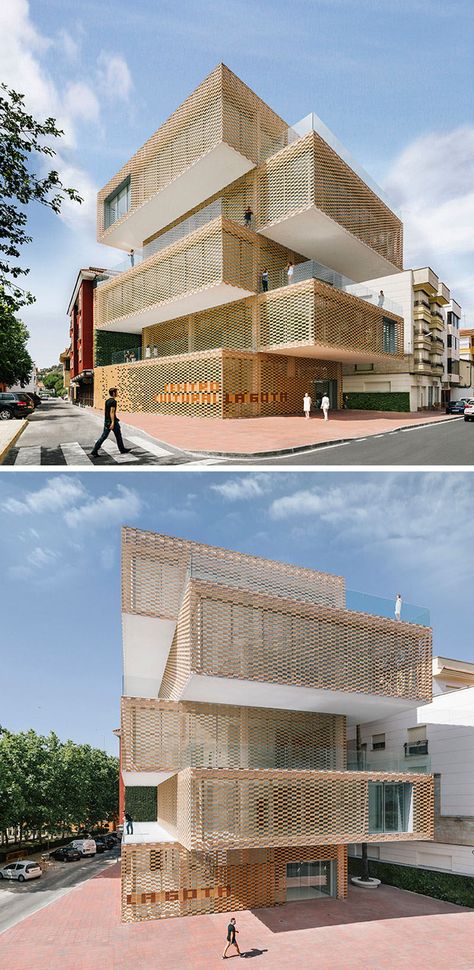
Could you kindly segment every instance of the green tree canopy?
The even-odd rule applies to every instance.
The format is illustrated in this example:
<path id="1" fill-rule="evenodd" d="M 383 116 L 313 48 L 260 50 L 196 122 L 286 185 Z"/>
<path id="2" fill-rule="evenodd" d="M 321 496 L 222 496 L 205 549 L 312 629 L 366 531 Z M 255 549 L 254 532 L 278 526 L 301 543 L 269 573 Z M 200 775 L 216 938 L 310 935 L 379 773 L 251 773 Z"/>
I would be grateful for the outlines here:
<path id="1" fill-rule="evenodd" d="M 54 157 L 56 153 L 51 143 L 65 133 L 57 128 L 55 118 L 49 117 L 41 124 L 25 109 L 25 96 L 1 84 L 0 88 L 0 286 L 5 300 L 15 313 L 22 305 L 34 302 L 34 296 L 20 287 L 15 281 L 30 271 L 19 264 L 21 247 L 33 238 L 27 234 L 27 214 L 25 209 L 31 201 L 35 201 L 59 213 L 65 198 L 81 203 L 82 199 L 75 189 L 64 186 L 57 171 L 53 169 L 43 177 L 39 177 L 33 170 L 34 159 L 38 156 Z"/>
<path id="2" fill-rule="evenodd" d="M 26 347 L 29 336 L 28 331 L 22 321 L 16 317 L 9 302 L 4 300 L 0 290 L 0 382 L 10 386 L 18 383 L 22 385 L 26 384 L 31 374 L 33 367 L 33 362 Z"/>

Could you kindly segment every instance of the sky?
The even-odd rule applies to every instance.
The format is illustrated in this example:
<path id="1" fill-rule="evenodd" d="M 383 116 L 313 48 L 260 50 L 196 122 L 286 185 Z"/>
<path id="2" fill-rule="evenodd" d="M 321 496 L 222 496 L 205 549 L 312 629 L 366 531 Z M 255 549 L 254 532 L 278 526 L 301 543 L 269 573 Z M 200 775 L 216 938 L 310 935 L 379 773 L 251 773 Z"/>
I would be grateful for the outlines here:
<path id="1" fill-rule="evenodd" d="M 84 198 L 83 206 L 66 203 L 60 219 L 33 203 L 28 220 L 34 242 L 24 249 L 23 264 L 31 268 L 27 282 L 38 302 L 21 313 L 31 332 L 30 350 L 39 367 L 54 364 L 69 341 L 66 312 L 78 269 L 83 265 L 115 266 L 123 254 L 95 242 L 95 194 L 221 60 L 291 124 L 314 110 L 393 199 L 405 222 L 405 266 L 432 265 L 464 308 L 463 325 L 474 325 L 474 118 L 473 91 L 474 6 L 470 0 L 294 0 L 180 0 L 139 0 L 101 0 L 10 0 L 0 6 L 0 59 L 2 80 L 27 95 L 27 104 L 39 119 L 52 114 L 65 131 L 55 163 L 65 184 L 75 186 Z"/>
<path id="2" fill-rule="evenodd" d="M 400 591 L 404 601 L 429 609 L 434 633 L 433 653 L 474 662 L 472 611 L 472 552 L 474 536 L 474 476 L 467 473 L 332 473 L 120 472 L 105 473 L 4 472 L 0 477 L 0 558 L 2 563 L 0 591 L 0 669 L 4 675 L 0 723 L 14 732 L 32 727 L 42 734 L 54 729 L 60 737 L 116 751 L 113 729 L 118 726 L 121 678 L 120 531 L 123 524 L 173 535 L 345 576 L 347 588 L 391 599 Z"/>

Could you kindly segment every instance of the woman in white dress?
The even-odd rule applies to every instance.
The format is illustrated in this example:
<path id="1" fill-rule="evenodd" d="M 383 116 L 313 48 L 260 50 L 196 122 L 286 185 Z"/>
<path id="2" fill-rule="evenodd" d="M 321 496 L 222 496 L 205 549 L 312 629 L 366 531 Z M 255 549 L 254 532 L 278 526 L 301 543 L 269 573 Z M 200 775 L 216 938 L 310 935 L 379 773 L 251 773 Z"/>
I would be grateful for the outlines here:
<path id="1" fill-rule="evenodd" d="M 293 264 L 290 260 L 287 264 L 286 268 L 287 280 L 287 284 L 290 285 L 292 284 L 294 272 L 294 266 Z"/>
<path id="2" fill-rule="evenodd" d="M 309 394 L 307 392 L 304 396 L 303 403 L 304 414 L 306 419 L 310 419 L 310 413 L 312 404 L 312 400 Z"/>
<path id="3" fill-rule="evenodd" d="M 328 419 L 328 413 L 330 406 L 329 396 L 325 393 L 321 401 L 321 409 L 323 412 L 324 420 L 327 421 Z"/>

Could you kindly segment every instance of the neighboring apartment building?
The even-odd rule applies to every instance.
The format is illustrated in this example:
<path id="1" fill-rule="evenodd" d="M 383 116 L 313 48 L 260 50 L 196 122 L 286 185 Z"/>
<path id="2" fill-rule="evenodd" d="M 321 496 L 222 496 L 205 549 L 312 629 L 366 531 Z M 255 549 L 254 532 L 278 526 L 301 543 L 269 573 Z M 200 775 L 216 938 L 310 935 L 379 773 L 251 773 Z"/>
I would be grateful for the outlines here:
<path id="1" fill-rule="evenodd" d="M 391 758 L 404 759 L 408 771 L 410 764 L 424 762 L 435 777 L 435 827 L 434 843 L 417 842 L 369 845 L 368 856 L 383 861 L 459 873 L 474 876 L 474 664 L 436 656 L 433 660 L 433 700 L 430 705 L 366 724 L 361 728 L 361 739 L 374 766 L 388 763 Z"/>
<path id="2" fill-rule="evenodd" d="M 460 354 L 461 358 L 474 364 L 474 329 L 466 329 L 464 328 L 459 330 L 460 338 Z"/>
<path id="3" fill-rule="evenodd" d="M 94 357 L 94 328 L 93 321 L 94 299 L 94 291 L 97 281 L 107 278 L 107 274 L 105 270 L 93 267 L 80 269 L 77 277 L 67 311 L 70 321 L 70 338 L 71 342 L 70 361 L 70 398 L 74 403 L 92 406 L 94 398 L 93 379 Z"/>
<path id="4" fill-rule="evenodd" d="M 399 308 L 387 299 L 383 307 L 362 281 L 402 270 L 402 224 L 370 180 L 314 114 L 292 128 L 221 63 L 98 194 L 98 240 L 129 253 L 125 265 L 95 290 L 96 359 L 95 405 L 101 407 L 111 384 L 120 388 L 122 410 L 218 417 L 300 413 L 306 390 L 315 400 L 327 392 L 335 408 L 342 403 L 342 366 L 344 362 L 387 363 L 404 358 L 403 321 Z"/>
<path id="5" fill-rule="evenodd" d="M 431 634 L 426 611 L 417 611 L 414 623 L 393 620 L 393 603 L 348 592 L 341 577 L 126 527 L 123 532 L 122 584 L 123 620 L 123 692 L 121 718 L 121 771 L 126 793 L 140 785 L 154 790 L 157 817 L 135 824 L 134 833 L 124 837 L 122 849 L 122 917 L 127 921 L 271 906 L 290 900 L 347 895 L 347 844 L 355 842 L 430 840 L 433 835 L 433 779 L 424 765 L 403 761 L 362 768 L 359 759 L 346 749 L 347 726 L 416 709 L 431 700 Z"/>
<path id="6" fill-rule="evenodd" d="M 384 297 L 397 302 L 401 306 L 404 319 L 404 358 L 390 363 L 373 362 L 347 365 L 344 369 L 344 391 L 349 394 L 354 393 L 391 395 L 395 393 L 404 395 L 401 409 L 415 411 L 440 407 L 457 395 L 453 393 L 459 385 L 459 325 L 462 307 L 452 298 L 448 288 L 428 266 L 376 279 L 366 282 L 374 293 L 383 291 Z"/>
<path id="7" fill-rule="evenodd" d="M 59 356 L 59 361 L 63 371 L 63 385 L 65 389 L 69 392 L 70 383 L 71 351 L 71 346 L 68 346 Z"/>

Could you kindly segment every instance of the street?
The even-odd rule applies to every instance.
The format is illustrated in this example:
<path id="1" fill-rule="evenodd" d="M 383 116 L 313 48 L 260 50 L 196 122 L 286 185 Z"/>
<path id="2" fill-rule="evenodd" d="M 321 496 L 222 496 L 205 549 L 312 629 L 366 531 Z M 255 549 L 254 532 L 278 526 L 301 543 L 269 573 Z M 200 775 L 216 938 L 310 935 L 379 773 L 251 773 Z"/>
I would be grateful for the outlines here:
<path id="1" fill-rule="evenodd" d="M 445 423 L 429 425 L 419 428 L 395 431 L 362 439 L 355 439 L 344 444 L 329 445 L 280 457 L 253 459 L 239 459 L 239 463 L 244 467 L 250 464 L 261 466 L 355 466 L 401 466 L 434 465 L 453 466 L 474 464 L 474 423 L 467 422 L 461 417 Z M 236 464 L 226 460 L 225 465 Z"/>
<path id="2" fill-rule="evenodd" d="M 42 403 L 28 420 L 28 426 L 13 447 L 8 451 L 2 466 L 60 466 L 73 465 L 102 467 L 119 465 L 175 465 L 192 464 L 198 466 L 219 462 L 219 459 L 197 460 L 194 456 L 167 444 L 158 442 L 138 430 L 121 425 L 125 445 L 133 450 L 130 454 L 120 455 L 113 434 L 105 441 L 97 458 L 91 456 L 92 447 L 103 429 L 103 422 L 99 416 L 88 410 L 61 400 L 50 399 Z"/>
<path id="3" fill-rule="evenodd" d="M 67 863 L 51 861 L 51 865 L 40 878 L 21 884 L 15 881 L 0 880 L 0 933 L 13 926 L 29 916 L 63 896 L 73 889 L 112 865 L 116 864 L 120 856 L 120 846 L 93 858 L 85 858 L 78 862 Z"/>

